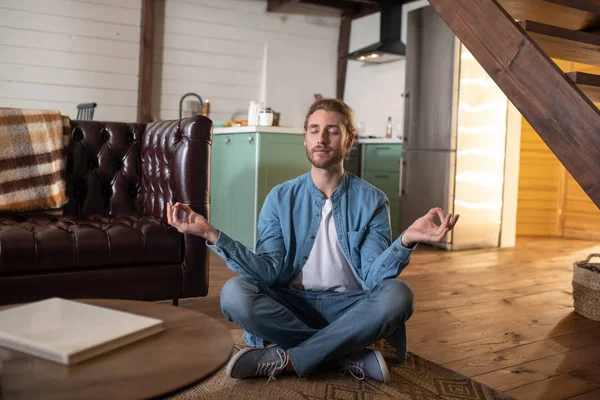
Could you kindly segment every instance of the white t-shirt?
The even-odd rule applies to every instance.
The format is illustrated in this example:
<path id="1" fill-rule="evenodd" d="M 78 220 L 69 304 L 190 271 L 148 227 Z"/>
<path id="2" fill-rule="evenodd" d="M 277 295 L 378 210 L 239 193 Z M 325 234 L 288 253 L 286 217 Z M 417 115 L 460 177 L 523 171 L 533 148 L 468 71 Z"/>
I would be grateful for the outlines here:
<path id="1" fill-rule="evenodd" d="M 315 242 L 306 263 L 301 271 L 290 284 L 290 289 L 301 290 L 330 290 L 338 292 L 364 290 L 355 271 L 347 259 L 338 241 L 332 210 L 331 200 L 327 199 L 321 213 L 321 219 L 318 232 L 315 238 Z"/>

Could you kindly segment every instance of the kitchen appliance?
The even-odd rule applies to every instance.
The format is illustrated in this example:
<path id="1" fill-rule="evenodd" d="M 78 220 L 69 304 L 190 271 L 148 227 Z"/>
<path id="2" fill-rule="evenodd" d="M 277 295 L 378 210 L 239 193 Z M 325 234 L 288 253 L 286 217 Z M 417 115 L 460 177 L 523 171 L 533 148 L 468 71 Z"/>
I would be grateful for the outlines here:
<path id="1" fill-rule="evenodd" d="M 373 63 L 383 63 L 400 60 L 404 59 L 405 50 L 405 46 L 401 39 L 402 7 L 402 2 L 395 0 L 380 0 L 380 36 L 379 41 L 355 51 L 349 54 L 346 58 L 350 60 L 355 60 Z"/>
<path id="2" fill-rule="evenodd" d="M 508 100 L 469 52 L 457 39 L 431 5 L 407 13 L 407 21 L 404 150 L 401 162 L 400 229 L 404 230 L 415 220 L 424 215 L 433 207 L 440 207 L 445 211 L 460 215 L 460 221 L 439 246 L 451 250 L 498 247 L 500 239 L 504 177 L 505 142 Z"/>

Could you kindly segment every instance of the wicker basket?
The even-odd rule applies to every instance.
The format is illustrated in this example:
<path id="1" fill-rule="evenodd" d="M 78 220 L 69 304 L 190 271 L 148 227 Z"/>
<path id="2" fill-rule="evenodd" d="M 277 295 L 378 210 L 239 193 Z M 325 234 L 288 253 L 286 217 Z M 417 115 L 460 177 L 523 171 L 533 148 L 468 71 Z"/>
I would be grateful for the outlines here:
<path id="1" fill-rule="evenodd" d="M 600 321 L 600 263 L 591 263 L 590 260 L 594 257 L 600 257 L 600 254 L 595 253 L 589 255 L 585 261 L 579 261 L 574 263 L 573 282 L 572 281 L 573 289 L 574 307 L 576 312 L 585 317 L 593 320 Z"/>

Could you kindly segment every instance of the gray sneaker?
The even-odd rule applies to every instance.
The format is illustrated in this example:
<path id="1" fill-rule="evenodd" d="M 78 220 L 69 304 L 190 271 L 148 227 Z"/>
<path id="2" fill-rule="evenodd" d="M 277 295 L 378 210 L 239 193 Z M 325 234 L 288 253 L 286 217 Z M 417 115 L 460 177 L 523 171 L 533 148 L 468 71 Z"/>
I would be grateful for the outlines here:
<path id="1" fill-rule="evenodd" d="M 383 382 L 388 382 L 390 378 L 389 371 L 382 355 L 379 351 L 365 348 L 350 354 L 349 355 L 338 360 L 338 364 L 341 368 L 339 370 L 339 374 L 342 375 L 349 373 L 355 378 L 361 380 L 367 378 Z"/>
<path id="2" fill-rule="evenodd" d="M 285 350 L 278 346 L 264 348 L 247 348 L 242 350 L 235 354 L 229 362 L 226 371 L 227 376 L 236 379 L 243 379 L 261 376 L 269 376 L 269 381 L 275 380 L 275 376 L 281 375 L 284 371 L 289 362 L 289 358 Z"/>

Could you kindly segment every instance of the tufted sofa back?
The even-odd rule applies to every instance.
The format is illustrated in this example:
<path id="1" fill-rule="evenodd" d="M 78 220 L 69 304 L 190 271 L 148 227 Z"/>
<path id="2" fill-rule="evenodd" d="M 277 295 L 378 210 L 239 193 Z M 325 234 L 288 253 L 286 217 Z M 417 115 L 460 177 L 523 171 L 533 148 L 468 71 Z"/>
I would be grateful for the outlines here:
<path id="1" fill-rule="evenodd" d="M 70 142 L 67 147 L 66 178 L 66 188 L 69 201 L 64 210 L 66 215 L 81 216 L 92 214 L 117 214 L 124 213 L 140 215 L 142 209 L 140 200 L 141 184 L 141 145 L 146 124 L 132 124 L 92 121 L 72 121 L 73 130 Z"/>
<path id="2" fill-rule="evenodd" d="M 152 216 L 166 220 L 166 202 L 184 202 L 203 215 L 208 216 L 210 151 L 212 134 L 212 123 L 208 118 L 198 116 L 181 120 L 163 121 L 147 124 L 133 124 L 92 121 L 72 121 L 73 128 L 70 142 L 67 148 L 67 194 L 70 200 L 65 207 L 65 215 L 80 216 L 95 214 L 127 214 Z"/>

